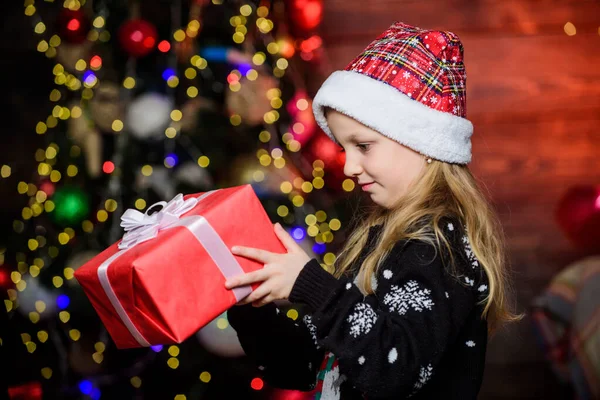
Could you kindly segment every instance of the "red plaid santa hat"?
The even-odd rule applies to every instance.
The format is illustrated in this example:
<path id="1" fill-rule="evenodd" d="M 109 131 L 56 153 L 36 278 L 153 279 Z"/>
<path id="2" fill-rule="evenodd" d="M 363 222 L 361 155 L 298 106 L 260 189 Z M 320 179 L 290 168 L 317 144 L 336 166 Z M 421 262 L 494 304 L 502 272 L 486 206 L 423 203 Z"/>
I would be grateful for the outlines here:
<path id="1" fill-rule="evenodd" d="M 466 118 L 466 74 L 463 59 L 463 47 L 458 37 L 451 32 L 420 29 L 397 21 L 376 39 L 342 71 L 335 71 L 324 83 L 313 100 L 313 109 L 317 122 L 328 136 L 335 140 L 328 126 L 323 109 L 329 107 L 351 117 L 372 129 L 426 156 L 449 163 L 466 164 L 471 161 L 471 137 L 474 125 Z"/>

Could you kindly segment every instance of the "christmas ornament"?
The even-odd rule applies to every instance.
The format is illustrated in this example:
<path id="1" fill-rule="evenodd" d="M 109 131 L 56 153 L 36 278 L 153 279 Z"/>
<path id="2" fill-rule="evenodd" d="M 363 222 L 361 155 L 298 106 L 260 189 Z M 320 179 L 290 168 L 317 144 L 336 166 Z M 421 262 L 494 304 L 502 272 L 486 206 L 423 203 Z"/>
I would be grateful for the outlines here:
<path id="1" fill-rule="evenodd" d="M 302 36 L 304 34 L 313 30 L 319 26 L 323 16 L 323 4 L 322 0 L 288 0 L 288 14 L 290 18 L 290 23 L 293 29 Z"/>
<path id="2" fill-rule="evenodd" d="M 127 111 L 126 120 L 126 127 L 136 138 L 144 140 L 163 138 L 165 130 L 171 121 L 170 114 L 174 106 L 172 101 L 166 96 L 156 93 L 145 93 L 132 101 Z"/>
<path id="3" fill-rule="evenodd" d="M 121 45 L 126 52 L 133 57 L 142 57 L 150 53 L 156 45 L 158 36 L 156 28 L 150 23 L 144 20 L 138 19 L 133 19 L 124 23 L 119 30 L 119 38 Z"/>
<path id="4" fill-rule="evenodd" d="M 55 207 L 53 211 L 49 213 L 55 223 L 61 226 L 72 226 L 80 223 L 88 216 L 90 209 L 88 196 L 84 191 L 77 187 L 73 186 L 65 186 L 58 188 L 52 197 Z"/>
<path id="5" fill-rule="evenodd" d="M 569 240 L 577 247 L 583 249 L 596 249 L 600 248 L 600 186 L 581 185 L 572 187 L 563 195 L 558 204 L 555 215 L 558 223 Z"/>
<path id="6" fill-rule="evenodd" d="M 253 81 L 246 78 L 240 79 L 241 89 L 235 92 L 230 90 L 226 91 L 226 104 L 229 113 L 240 115 L 242 122 L 249 126 L 256 126 L 264 123 L 264 115 L 268 112 L 272 110 L 270 100 L 267 95 L 268 90 L 279 87 L 276 79 L 271 76 L 265 75 L 260 75 Z"/>
<path id="7" fill-rule="evenodd" d="M 62 40 L 72 44 L 81 44 L 86 40 L 90 27 L 90 21 L 81 9 L 77 10 L 73 10 L 62 7 L 57 19 L 57 29 Z"/>

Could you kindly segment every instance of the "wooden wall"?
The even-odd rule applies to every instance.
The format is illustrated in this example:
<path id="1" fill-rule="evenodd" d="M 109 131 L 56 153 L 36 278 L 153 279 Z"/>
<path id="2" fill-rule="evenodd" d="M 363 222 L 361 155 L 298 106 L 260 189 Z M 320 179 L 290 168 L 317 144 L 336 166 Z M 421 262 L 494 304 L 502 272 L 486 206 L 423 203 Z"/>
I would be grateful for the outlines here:
<path id="1" fill-rule="evenodd" d="M 511 260 L 515 274 L 515 285 L 520 309 L 526 311 L 533 298 L 541 292 L 555 273 L 580 256 L 564 238 L 553 218 L 553 212 L 559 198 L 570 185 L 600 182 L 600 3 L 596 0 L 427 0 L 325 0 L 325 13 L 321 31 L 326 51 L 326 74 L 342 68 L 374 38 L 396 20 L 423 27 L 446 29 L 457 33 L 464 43 L 467 70 L 468 116 L 474 124 L 472 171 L 485 183 L 500 213 L 508 236 Z M 500 333 L 490 342 L 486 375 L 480 399 L 552 399 L 567 398 L 546 366 L 532 332 L 531 319 L 527 319 Z M 563 27 L 570 20 L 578 31 L 573 37 L 565 34 Z"/>

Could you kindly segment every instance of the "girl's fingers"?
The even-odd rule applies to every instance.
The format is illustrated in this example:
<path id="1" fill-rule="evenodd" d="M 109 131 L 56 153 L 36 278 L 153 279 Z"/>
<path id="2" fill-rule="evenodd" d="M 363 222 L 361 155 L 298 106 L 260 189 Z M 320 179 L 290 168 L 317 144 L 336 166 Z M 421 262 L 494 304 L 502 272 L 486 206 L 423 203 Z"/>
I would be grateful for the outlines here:
<path id="1" fill-rule="evenodd" d="M 236 276 L 226 280 L 225 285 L 226 288 L 229 289 L 240 286 L 245 286 L 257 282 L 261 282 L 267 280 L 269 276 L 269 270 L 264 268 L 259 270 L 248 273 L 241 275 Z"/>
<path id="2" fill-rule="evenodd" d="M 270 294 L 270 289 L 266 288 L 264 284 L 260 286 L 249 295 L 240 302 L 240 304 L 246 304 L 253 303 L 257 301 L 259 301 L 266 297 Z"/>
<path id="3" fill-rule="evenodd" d="M 266 264 L 272 261 L 273 257 L 273 253 L 269 252 L 265 250 L 247 247 L 241 246 L 235 246 L 230 250 L 233 254 L 252 259 L 261 262 L 262 264 Z"/>

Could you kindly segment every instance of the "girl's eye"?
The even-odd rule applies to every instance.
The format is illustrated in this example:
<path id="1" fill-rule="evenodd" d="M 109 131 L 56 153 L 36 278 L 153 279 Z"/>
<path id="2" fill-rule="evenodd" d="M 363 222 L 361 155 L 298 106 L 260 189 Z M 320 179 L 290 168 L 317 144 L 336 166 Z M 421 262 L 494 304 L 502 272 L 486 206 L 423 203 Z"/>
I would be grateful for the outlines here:
<path id="1" fill-rule="evenodd" d="M 356 145 L 361 151 L 367 151 L 369 148 L 369 144 L 365 143 L 360 143 Z"/>

